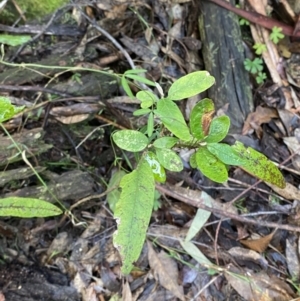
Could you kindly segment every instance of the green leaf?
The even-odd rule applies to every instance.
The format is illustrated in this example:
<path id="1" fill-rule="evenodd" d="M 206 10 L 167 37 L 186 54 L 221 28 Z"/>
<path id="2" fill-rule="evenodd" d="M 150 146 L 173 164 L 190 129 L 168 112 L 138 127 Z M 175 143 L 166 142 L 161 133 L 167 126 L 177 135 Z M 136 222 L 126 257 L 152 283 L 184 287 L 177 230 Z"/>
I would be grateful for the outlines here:
<path id="1" fill-rule="evenodd" d="M 230 146 L 226 144 L 222 143 L 208 143 L 207 145 L 207 149 L 221 161 L 226 164 L 229 165 L 243 165 L 244 161 L 234 149 Z"/>
<path id="2" fill-rule="evenodd" d="M 21 45 L 31 40 L 31 36 L 27 35 L 14 35 L 4 34 L 0 34 L 0 44 L 5 44 L 11 46 L 16 46 Z"/>
<path id="3" fill-rule="evenodd" d="M 107 194 L 107 201 L 112 212 L 116 211 L 115 210 L 115 207 L 120 198 L 121 191 L 118 189 L 121 179 L 127 174 L 122 170 L 116 172 L 112 175 L 107 188 L 108 190 L 114 187 L 116 187 L 117 188 L 111 191 Z"/>
<path id="4" fill-rule="evenodd" d="M 142 159 L 138 165 L 137 169 L 122 178 L 120 185 L 122 192 L 119 201 L 116 206 L 114 216 L 117 220 L 118 228 L 113 237 L 114 246 L 118 249 L 123 263 L 121 270 L 123 274 L 129 274 L 133 267 L 133 263 L 138 260 L 143 246 L 153 207 L 155 184 L 152 171 L 145 159 Z"/>
<path id="5" fill-rule="evenodd" d="M 189 129 L 180 110 L 176 104 L 172 101 L 169 99 L 162 99 L 158 101 L 157 106 L 157 110 L 154 110 L 154 113 L 161 119 L 163 123 L 169 131 L 170 131 L 176 136 L 182 140 L 187 141 L 191 140 L 190 139 L 190 134 Z"/>
<path id="6" fill-rule="evenodd" d="M 193 239 L 195 236 L 202 228 L 205 224 L 209 218 L 211 214 L 209 211 L 202 209 L 199 208 L 194 218 L 186 236 L 185 241 L 189 241 Z M 210 199 L 211 198 L 205 198 L 203 201 L 204 205 L 211 207 L 212 205 Z"/>
<path id="7" fill-rule="evenodd" d="M 205 147 L 201 147 L 197 150 L 196 155 L 196 159 L 197 165 L 200 170 L 205 176 L 214 181 L 218 183 L 224 183 L 228 178 L 228 173 L 226 167 L 223 162 L 222 162 L 216 157 Z"/>
<path id="8" fill-rule="evenodd" d="M 193 96 L 194 96 L 206 90 L 212 86 L 215 82 L 214 77 L 210 75 L 207 71 L 196 71 L 182 77 L 175 81 L 171 86 L 168 92 L 168 97 L 172 100 L 179 100 Z"/>
<path id="9" fill-rule="evenodd" d="M 154 141 L 153 145 L 157 148 L 171 148 L 177 143 L 179 139 L 175 137 L 161 137 Z"/>
<path id="10" fill-rule="evenodd" d="M 121 84 L 123 88 L 126 93 L 130 98 L 134 98 L 134 96 L 129 85 L 127 80 L 124 75 L 121 78 Z"/>
<path id="11" fill-rule="evenodd" d="M 148 117 L 147 128 L 147 133 L 148 137 L 151 137 L 153 133 L 154 127 L 154 114 L 151 112 Z"/>
<path id="12" fill-rule="evenodd" d="M 141 151 L 146 148 L 146 147 L 148 143 L 148 138 L 142 133 L 138 131 L 132 130 L 122 130 L 116 132 L 112 135 L 113 139 L 117 146 L 121 148 L 122 149 L 132 152 L 137 152 Z"/>
<path id="13" fill-rule="evenodd" d="M 286 185 L 284 178 L 279 170 L 267 157 L 260 153 L 250 147 L 246 148 L 243 144 L 237 141 L 232 147 L 244 161 L 243 165 L 240 167 L 247 172 L 256 177 L 264 181 L 268 182 L 277 186 L 283 189 Z"/>
<path id="14" fill-rule="evenodd" d="M 230 126 L 230 119 L 229 117 L 224 115 L 224 116 L 217 117 L 213 119 L 212 120 L 209 128 L 209 132 L 207 137 L 205 139 L 206 142 L 209 143 L 213 143 L 218 142 L 224 139 L 228 133 Z"/>
<path id="15" fill-rule="evenodd" d="M 157 182 L 164 183 L 166 180 L 166 174 L 165 170 L 161 164 L 159 162 L 156 156 L 153 152 L 147 152 L 145 156 L 145 159 L 148 163 L 152 170 L 154 177 L 154 178 Z"/>
<path id="16" fill-rule="evenodd" d="M 156 86 L 156 83 L 152 81 L 147 79 L 147 78 L 137 75 L 133 74 L 127 74 L 129 73 L 125 74 L 126 77 L 134 80 L 138 82 L 141 82 L 146 84 L 150 86 Z"/>
<path id="17" fill-rule="evenodd" d="M 0 122 L 3 122 L 11 118 L 16 114 L 20 112 L 24 109 L 24 106 L 20 107 L 16 107 L 13 105 L 11 103 L 9 99 L 5 97 L 0 96 Z"/>
<path id="18" fill-rule="evenodd" d="M 195 246 L 192 242 L 188 241 L 180 241 L 181 244 L 184 250 L 193 258 L 199 263 L 202 265 L 204 265 L 206 267 L 214 266 L 212 262 L 208 259 L 205 256 L 199 249 L 199 248 Z"/>
<path id="19" fill-rule="evenodd" d="M 145 69 L 132 69 L 125 71 L 124 75 L 131 74 L 138 74 L 147 72 L 147 70 Z"/>
<path id="20" fill-rule="evenodd" d="M 145 115 L 151 112 L 151 110 L 149 109 L 139 109 L 133 112 L 133 114 L 134 116 L 138 116 Z"/>
<path id="21" fill-rule="evenodd" d="M 136 98 L 141 101 L 141 108 L 148 108 L 152 106 L 158 99 L 156 95 L 149 91 L 140 91 L 136 94 Z"/>
<path id="22" fill-rule="evenodd" d="M 167 149 L 157 148 L 156 151 L 157 158 L 161 165 L 168 170 L 172 171 L 177 172 L 181 171 L 183 168 L 183 164 L 181 158 L 173 151 L 169 149 Z"/>
<path id="23" fill-rule="evenodd" d="M 196 153 L 193 153 L 190 157 L 189 162 L 191 167 L 193 168 L 197 168 L 196 155 Z"/>
<path id="24" fill-rule="evenodd" d="M 190 126 L 191 132 L 194 137 L 199 140 L 202 140 L 207 136 L 209 127 L 209 123 L 205 122 L 209 119 L 204 116 L 211 116 L 214 112 L 214 104 L 212 100 L 207 98 L 205 98 L 196 104 L 192 110 L 190 117 Z"/>
<path id="25" fill-rule="evenodd" d="M 11 216 L 24 218 L 41 217 L 45 217 L 58 215 L 62 214 L 62 210 L 57 207 L 49 202 L 38 199 L 33 198 L 13 197 L 7 197 L 9 198 L 4 198 L 0 200 L 0 216 Z"/>
<path id="26" fill-rule="evenodd" d="M 270 35 L 270 39 L 276 44 L 280 41 L 279 40 L 284 38 L 284 34 L 282 34 L 282 28 L 275 26 L 272 29 L 272 31 Z"/>

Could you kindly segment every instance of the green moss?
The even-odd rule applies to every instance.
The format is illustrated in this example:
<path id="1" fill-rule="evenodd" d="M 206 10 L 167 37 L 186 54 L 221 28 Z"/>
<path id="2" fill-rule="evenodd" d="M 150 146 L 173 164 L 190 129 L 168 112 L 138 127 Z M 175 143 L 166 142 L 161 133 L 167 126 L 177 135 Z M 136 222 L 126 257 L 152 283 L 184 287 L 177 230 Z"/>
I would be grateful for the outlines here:
<path id="1" fill-rule="evenodd" d="M 25 18 L 29 20 L 35 19 L 39 19 L 53 12 L 68 2 L 68 0 L 48 0 L 44 1 L 38 0 L 15 0 L 15 1 L 24 14 Z M 4 10 L 1 12 L 0 17 L 6 24 L 10 24 L 14 22 L 18 19 L 20 15 L 13 4 L 9 1 Z"/>

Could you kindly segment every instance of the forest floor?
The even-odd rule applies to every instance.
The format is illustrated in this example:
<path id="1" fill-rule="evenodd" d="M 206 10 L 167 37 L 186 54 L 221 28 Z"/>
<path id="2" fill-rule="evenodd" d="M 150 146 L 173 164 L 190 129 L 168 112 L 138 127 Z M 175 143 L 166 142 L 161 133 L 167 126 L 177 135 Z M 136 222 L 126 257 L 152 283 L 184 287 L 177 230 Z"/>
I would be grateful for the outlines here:
<path id="1" fill-rule="evenodd" d="M 1 60 L 0 68 L 0 119 L 4 116 L 2 101 L 8 99 L 16 107 L 24 106 L 23 110 L 2 123 L 0 142 L 0 181 L 2 196 L 0 203 L 0 301 L 63 300 L 101 301 L 106 300 L 207 300 L 300 300 L 300 193 L 298 188 L 300 183 L 300 118 L 300 8 L 297 1 L 249 1 L 237 7 L 224 0 L 191 1 L 187 0 L 112 1 L 96 0 L 88 4 L 75 1 L 44 17 L 28 20 L 14 0 L 14 6 L 20 10 L 14 21 L 0 23 Z M 114 211 L 122 190 L 118 187 L 121 177 L 136 167 L 138 155 L 120 149 L 111 137 L 116 130 L 129 129 L 162 136 L 170 134 L 155 118 L 153 127 L 149 127 L 150 108 L 145 115 L 134 116 L 133 112 L 140 108 L 141 100 L 127 94 L 150 90 L 160 98 L 159 88 L 150 84 L 158 83 L 165 94 L 176 80 L 188 74 L 205 70 L 216 79 L 214 85 L 209 89 L 176 103 L 188 124 L 192 108 L 204 98 L 211 98 L 216 108 L 199 120 L 199 126 L 210 126 L 213 116 L 230 116 L 231 126 L 223 142 L 229 145 L 239 141 L 263 154 L 278 166 L 286 183 L 280 188 L 273 184 L 266 165 L 262 165 L 260 180 L 246 172 L 243 166 L 228 166 L 228 180 L 221 184 L 208 179 L 198 168 L 192 168 L 189 149 L 175 149 L 185 167 L 180 172 L 166 171 L 166 182 L 157 184 L 153 209 L 142 251 L 129 275 L 122 275 L 122 259 L 113 242 L 117 226 Z M 35 217 L 25 218 L 25 199 L 19 199 L 24 205 L 16 210 L 12 197 L 36 199 L 54 204 L 63 211 L 61 215 L 45 216 L 40 204 Z M 145 218 L 138 208 L 144 197 L 141 190 L 137 206 L 126 212 L 133 223 Z M 253 164 L 261 164 L 266 157 L 258 155 Z M 143 73 L 129 73 L 136 69 L 143 69 Z M 134 239 L 129 250 L 135 250 L 136 244 Z"/>

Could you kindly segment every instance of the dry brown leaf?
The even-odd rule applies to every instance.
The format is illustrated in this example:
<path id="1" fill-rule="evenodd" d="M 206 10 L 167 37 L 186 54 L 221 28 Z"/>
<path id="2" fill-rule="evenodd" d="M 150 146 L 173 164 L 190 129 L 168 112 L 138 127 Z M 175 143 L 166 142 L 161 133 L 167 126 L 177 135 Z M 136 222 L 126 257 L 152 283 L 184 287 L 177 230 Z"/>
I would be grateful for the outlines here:
<path id="1" fill-rule="evenodd" d="M 163 251 L 157 254 L 154 250 L 151 243 L 147 241 L 148 248 L 149 252 L 148 251 L 149 264 L 161 286 L 162 286 L 166 289 L 174 294 L 178 298 L 181 300 L 185 300 L 182 287 L 178 285 L 177 278 L 178 280 L 178 271 L 176 262 Z"/>
<path id="2" fill-rule="evenodd" d="M 255 111 L 255 112 L 249 114 L 244 124 L 243 131 L 242 129 L 242 134 L 245 135 L 249 133 L 252 129 L 257 130 L 259 129 L 261 124 L 270 122 L 272 118 L 278 118 L 278 115 L 276 110 L 272 108 L 258 106 Z"/>
<path id="3" fill-rule="evenodd" d="M 128 282 L 126 282 L 123 284 L 122 295 L 122 300 L 127 301 L 132 301 L 133 299 L 132 300 L 132 295 L 130 287 Z"/>
<path id="4" fill-rule="evenodd" d="M 286 199 L 291 200 L 300 200 L 300 192 L 298 188 L 289 183 L 286 183 L 286 187 L 283 189 L 280 188 L 272 184 L 265 182 L 268 186 L 269 186 L 278 194 Z"/>
<path id="5" fill-rule="evenodd" d="M 286 239 L 286 244 L 285 253 L 288 269 L 289 272 L 292 277 L 295 281 L 298 281 L 300 277 L 300 266 L 298 254 L 297 245 L 296 241 L 293 242 L 293 244 L 288 240 L 290 239 Z"/>
<path id="6" fill-rule="evenodd" d="M 89 118 L 90 115 L 88 114 L 82 114 L 78 115 L 65 117 L 55 117 L 55 119 L 56 119 L 62 123 L 65 124 L 72 124 L 81 122 Z"/>
<path id="7" fill-rule="evenodd" d="M 228 250 L 228 252 L 235 260 L 242 261 L 250 261 L 258 264 L 264 268 L 265 268 L 268 266 L 268 262 L 267 261 L 263 256 L 258 253 L 254 251 L 250 250 L 240 247 L 232 247 L 232 248 Z"/>
<path id="8" fill-rule="evenodd" d="M 254 301 L 288 301 L 293 299 L 293 293 L 287 284 L 278 278 L 271 278 L 264 272 L 254 274 L 247 273 L 245 276 L 236 269 L 230 271 L 225 273 L 225 277 L 230 284 L 244 299 Z"/>
<path id="9" fill-rule="evenodd" d="M 260 253 L 263 253 L 267 248 L 275 233 L 277 229 L 276 228 L 273 232 L 266 236 L 262 237 L 258 239 L 252 240 L 240 240 L 241 243 L 245 246 L 252 250 L 256 251 Z"/>

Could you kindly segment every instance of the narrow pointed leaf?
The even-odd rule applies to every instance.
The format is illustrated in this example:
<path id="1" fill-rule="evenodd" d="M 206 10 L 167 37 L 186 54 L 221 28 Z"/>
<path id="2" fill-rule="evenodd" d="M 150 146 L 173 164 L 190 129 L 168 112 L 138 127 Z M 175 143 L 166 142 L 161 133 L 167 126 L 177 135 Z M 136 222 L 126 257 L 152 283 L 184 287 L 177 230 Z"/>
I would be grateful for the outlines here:
<path id="1" fill-rule="evenodd" d="M 151 112 L 148 117 L 147 128 L 147 133 L 148 137 L 151 137 L 153 133 L 154 127 L 154 116 L 152 112 Z"/>
<path id="2" fill-rule="evenodd" d="M 152 170 L 154 177 L 154 178 L 157 182 L 164 183 L 166 180 L 166 173 L 164 168 L 159 162 L 156 155 L 152 152 L 147 152 L 146 156 L 145 154 L 145 159 L 148 163 Z"/>
<path id="3" fill-rule="evenodd" d="M 157 148 L 171 148 L 177 143 L 179 139 L 175 137 L 161 137 L 163 138 L 158 138 L 158 139 L 154 141 L 153 146 Z"/>
<path id="4" fill-rule="evenodd" d="M 115 246 L 119 251 L 123 263 L 121 270 L 123 274 L 129 274 L 133 267 L 133 263 L 138 260 L 143 246 L 153 207 L 155 184 L 153 174 L 151 168 L 143 158 L 138 165 L 137 169 L 122 178 L 120 185 L 122 192 L 119 200 L 116 206 L 114 216 L 117 220 L 118 228 L 113 237 L 113 242 Z"/>
<path id="5" fill-rule="evenodd" d="M 208 143 L 212 143 L 219 142 L 225 138 L 229 130 L 230 126 L 230 121 L 229 117 L 224 115 L 224 116 L 217 117 L 213 119 L 212 120 L 209 128 L 209 132 L 208 135 L 205 140 Z"/>
<path id="6" fill-rule="evenodd" d="M 192 110 L 190 117 L 190 126 L 191 132 L 194 137 L 199 140 L 203 140 L 208 134 L 210 124 L 207 124 L 205 116 L 209 116 L 214 113 L 214 104 L 212 100 L 207 98 L 205 98 L 198 102 Z"/>
<path id="7" fill-rule="evenodd" d="M 41 217 L 45 217 L 54 216 L 62 214 L 62 210 L 57 207 L 51 203 L 46 201 L 41 200 L 32 198 L 14 197 L 7 197 L 9 198 L 4 198 L 0 200 L 0 216 L 11 216 L 25 218 Z"/>
<path id="8" fill-rule="evenodd" d="M 133 114 L 134 116 L 138 116 L 145 115 L 151 112 L 151 110 L 149 109 L 139 109 L 133 112 Z"/>
<path id="9" fill-rule="evenodd" d="M 235 149 L 228 145 L 223 143 L 208 143 L 207 145 L 207 149 L 221 161 L 226 164 L 229 165 L 243 165 L 245 160 L 241 158 Z"/>
<path id="10" fill-rule="evenodd" d="M 193 96 L 194 96 L 208 89 L 215 83 L 215 79 L 206 71 L 196 71 L 182 77 L 175 81 L 170 88 L 168 92 L 168 97 L 172 100 L 179 100 Z"/>
<path id="11" fill-rule="evenodd" d="M 133 74 L 128 74 L 127 72 L 126 77 L 137 81 L 137 82 L 141 82 L 146 84 L 150 86 L 154 86 L 155 88 L 156 84 L 156 83 L 152 81 L 147 79 L 147 78 L 137 75 Z"/>
<path id="12" fill-rule="evenodd" d="M 126 93 L 130 98 L 134 98 L 134 96 L 129 85 L 127 80 L 124 75 L 121 78 L 121 84 L 123 88 Z"/>
<path id="13" fill-rule="evenodd" d="M 156 153 L 158 160 L 162 166 L 168 170 L 172 171 L 177 172 L 181 171 L 183 168 L 183 164 L 181 158 L 173 151 L 169 149 L 165 149 L 157 148 L 156 151 Z"/>
<path id="14" fill-rule="evenodd" d="M 148 139 L 143 133 L 133 130 L 122 130 L 116 132 L 112 135 L 114 142 L 122 149 L 133 152 L 137 152 L 141 151 L 146 148 L 146 147 L 148 143 Z"/>
<path id="15" fill-rule="evenodd" d="M 190 140 L 190 134 L 189 129 L 180 110 L 176 104 L 174 102 L 169 99 L 162 99 L 158 101 L 157 106 L 157 110 L 154 111 L 155 115 L 156 115 L 161 119 L 163 123 L 169 131 L 173 133 L 176 137 L 180 138 L 181 140 L 188 141 Z"/>
<path id="16" fill-rule="evenodd" d="M 228 173 L 226 167 L 223 162 L 222 162 L 216 157 L 205 147 L 202 147 L 197 150 L 196 155 L 196 159 L 197 165 L 200 170 L 205 176 L 214 181 L 218 183 L 224 183 L 228 178 Z"/>
<path id="17" fill-rule="evenodd" d="M 204 267 L 209 267 L 213 266 L 213 263 L 207 258 L 205 256 L 199 249 L 199 248 L 195 246 L 192 242 L 188 241 L 180 241 L 181 244 L 185 251 L 200 264 L 206 266 Z"/>
<path id="18" fill-rule="evenodd" d="M 256 177 L 264 181 L 268 182 L 277 186 L 283 189 L 286 185 L 285 181 L 280 171 L 267 157 L 260 153 L 250 147 L 245 147 L 241 142 L 236 142 L 232 147 L 244 161 L 243 165 L 240 167 L 247 172 Z"/>
<path id="19" fill-rule="evenodd" d="M 190 227 L 186 236 L 185 241 L 189 241 L 192 240 L 195 236 L 202 228 L 205 224 L 209 218 L 211 214 L 212 213 L 208 211 L 200 208 L 198 208 L 195 216 Z M 211 207 L 212 205 L 209 197 L 205 199 L 203 203 L 207 206 Z"/>
<path id="20" fill-rule="evenodd" d="M 138 74 L 147 72 L 147 70 L 145 69 L 129 69 L 131 70 L 127 70 L 124 74 L 124 75 L 131 74 Z"/>

